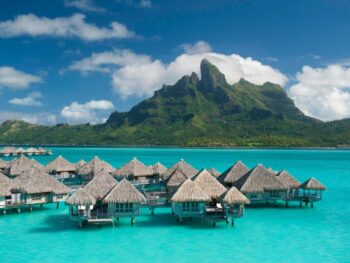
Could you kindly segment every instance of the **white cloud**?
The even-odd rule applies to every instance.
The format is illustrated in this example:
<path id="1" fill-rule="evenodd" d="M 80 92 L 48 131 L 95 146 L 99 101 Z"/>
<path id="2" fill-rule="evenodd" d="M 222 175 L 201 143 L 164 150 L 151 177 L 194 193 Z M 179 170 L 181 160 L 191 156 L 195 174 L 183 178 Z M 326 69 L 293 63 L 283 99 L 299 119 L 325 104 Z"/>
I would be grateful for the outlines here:
<path id="1" fill-rule="evenodd" d="M 28 74 L 21 71 L 15 69 L 11 67 L 3 66 L 4 67 L 0 67 L 0 87 L 6 87 L 14 89 L 23 89 L 28 88 L 31 84 L 36 83 L 38 83 L 42 81 L 41 77 L 34 75 Z"/>
<path id="2" fill-rule="evenodd" d="M 112 80 L 113 90 L 120 95 L 124 99 L 130 96 L 144 97 L 151 96 L 155 90 L 160 89 L 163 84 L 173 84 L 180 78 L 193 72 L 200 74 L 200 63 L 202 59 L 206 58 L 211 62 L 218 67 L 221 72 L 225 74 L 227 81 L 231 84 L 238 82 L 242 77 L 251 82 L 258 84 L 262 84 L 268 81 L 283 85 L 287 82 L 288 78 L 276 69 L 264 64 L 249 57 L 244 58 L 236 54 L 228 55 L 205 51 L 198 53 L 190 49 L 190 54 L 185 53 L 175 58 L 175 60 L 167 64 L 159 60 L 154 60 L 150 57 L 142 54 L 136 54 L 129 50 L 115 50 L 111 52 L 95 53 L 90 57 L 76 62 L 69 66 L 68 70 L 77 70 L 84 73 L 92 71 L 103 72 L 111 74 Z M 204 46 L 203 43 L 199 45 L 196 44 L 191 47 Z"/>
<path id="3" fill-rule="evenodd" d="M 105 122 L 107 118 L 109 113 L 115 108 L 112 102 L 107 100 L 93 100 L 83 104 L 76 102 L 72 102 L 69 106 L 65 106 L 61 111 L 61 116 L 66 119 L 68 123 L 73 124 L 85 123 L 89 123 L 93 124 Z"/>
<path id="4" fill-rule="evenodd" d="M 140 7 L 145 8 L 151 8 L 153 4 L 152 4 L 151 0 L 141 0 L 139 4 Z"/>
<path id="5" fill-rule="evenodd" d="M 93 72 L 93 71 L 109 73 L 112 71 L 111 66 L 124 66 L 132 64 L 132 65 L 137 64 L 143 65 L 151 62 L 152 60 L 150 56 L 144 55 L 135 54 L 130 50 L 123 50 L 115 49 L 112 51 L 108 52 L 94 53 L 89 57 L 79 61 L 73 62 L 66 70 L 73 71 L 79 71 L 83 73 Z"/>
<path id="6" fill-rule="evenodd" d="M 197 54 L 211 52 L 212 50 L 212 48 L 207 42 L 203 41 L 199 41 L 194 44 L 185 44 L 181 45 L 185 53 L 190 54 Z"/>
<path id="7" fill-rule="evenodd" d="M 65 0 L 63 4 L 67 7 L 73 7 L 78 9 L 82 11 L 89 12 L 101 13 L 105 13 L 106 11 L 105 9 L 101 7 L 96 5 L 93 0 Z"/>
<path id="8" fill-rule="evenodd" d="M 18 16 L 13 20 L 9 20 L 0 22 L 0 37 L 6 38 L 26 35 L 34 37 L 39 36 L 68 37 L 77 37 L 87 41 L 94 41 L 106 39 L 119 39 L 135 37 L 135 33 L 128 30 L 126 26 L 120 23 L 115 21 L 111 23 L 109 28 L 101 27 L 97 27 L 96 25 L 85 22 L 85 15 L 81 14 L 75 14 L 69 17 L 60 17 L 54 18 L 38 17 L 33 14 L 29 14 L 27 15 L 22 15 Z"/>
<path id="9" fill-rule="evenodd" d="M 14 98 L 10 100 L 9 101 L 10 104 L 21 106 L 42 106 L 42 103 L 37 99 L 42 97 L 42 94 L 39 92 L 33 92 L 29 94 L 27 95 L 29 96 L 22 98 Z"/>
<path id="10" fill-rule="evenodd" d="M 330 65 L 323 68 L 313 68 L 309 66 L 304 66 L 301 72 L 297 73 L 296 78 L 298 82 L 290 87 L 289 91 L 289 95 L 295 102 L 296 106 L 300 108 L 305 114 L 325 121 L 346 118 L 350 118 L 350 68 L 339 65 Z"/>
<path id="11" fill-rule="evenodd" d="M 150 8 L 154 5 L 153 4 L 151 0 L 116 0 L 117 2 L 126 4 L 128 5 L 137 7 L 142 8 Z"/>
<path id="12" fill-rule="evenodd" d="M 56 124 L 56 117 L 54 114 L 44 113 L 31 113 L 33 114 L 21 112 L 15 112 L 3 111 L 1 112 L 0 113 L 0 121 L 1 123 L 8 120 L 21 120 L 30 123 L 35 124 L 52 125 Z"/>

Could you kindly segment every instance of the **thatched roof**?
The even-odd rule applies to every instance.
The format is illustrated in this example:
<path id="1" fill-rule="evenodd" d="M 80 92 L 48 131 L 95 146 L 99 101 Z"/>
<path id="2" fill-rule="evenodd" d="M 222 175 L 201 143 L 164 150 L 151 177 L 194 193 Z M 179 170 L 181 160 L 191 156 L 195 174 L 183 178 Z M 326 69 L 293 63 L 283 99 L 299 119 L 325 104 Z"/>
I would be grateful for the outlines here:
<path id="1" fill-rule="evenodd" d="M 51 173 L 54 172 L 72 172 L 76 171 L 76 166 L 72 163 L 71 163 L 61 156 L 58 156 L 58 157 L 46 165 L 46 170 Z"/>
<path id="2" fill-rule="evenodd" d="M 0 169 L 3 169 L 7 167 L 8 166 L 8 162 L 0 158 Z"/>
<path id="3" fill-rule="evenodd" d="M 153 173 L 155 175 L 163 176 L 166 172 L 167 171 L 167 167 L 166 167 L 162 164 L 159 162 L 155 163 L 157 164 L 152 165 Z"/>
<path id="4" fill-rule="evenodd" d="M 96 199 L 90 195 L 83 189 L 79 189 L 74 193 L 67 199 L 66 203 L 72 205 L 85 205 L 83 206 L 89 205 L 93 205 L 96 203 Z"/>
<path id="5" fill-rule="evenodd" d="M 10 191 L 10 187 L 11 183 L 12 180 L 6 176 L 4 174 L 0 173 L 0 196 L 6 196 L 11 195 Z"/>
<path id="6" fill-rule="evenodd" d="M 326 190 L 326 187 L 316 179 L 313 177 L 311 177 L 303 183 L 301 184 L 299 188 L 307 190 Z"/>
<path id="7" fill-rule="evenodd" d="M 242 193 L 235 187 L 233 185 L 227 192 L 222 195 L 222 201 L 230 205 L 239 204 L 250 204 L 250 200 Z"/>
<path id="8" fill-rule="evenodd" d="M 5 154 L 11 154 L 15 153 L 16 150 L 15 147 L 2 147 L 4 148 L 0 150 L 0 153 Z"/>
<path id="9" fill-rule="evenodd" d="M 34 159 L 30 159 L 26 157 L 23 155 L 22 155 L 18 158 L 16 158 L 9 162 L 7 167 L 6 168 L 8 174 L 12 176 L 17 176 L 21 174 L 24 171 L 30 168 L 35 167 L 35 168 L 43 170 L 43 166 Z"/>
<path id="10" fill-rule="evenodd" d="M 263 166 L 264 165 L 259 164 L 254 168 L 240 178 L 234 185 L 243 193 L 262 193 L 271 190 L 282 191 L 289 189 L 283 185 L 279 181 L 274 174 Z"/>
<path id="11" fill-rule="evenodd" d="M 20 147 L 18 148 L 17 148 L 15 152 L 18 154 L 21 154 L 26 152 L 26 150 L 24 148 Z"/>
<path id="12" fill-rule="evenodd" d="M 112 176 L 107 173 L 103 172 L 99 172 L 101 173 L 95 174 L 95 175 L 91 181 L 83 188 L 86 192 L 97 200 L 102 200 L 107 194 L 117 183 L 117 182 Z"/>
<path id="13" fill-rule="evenodd" d="M 39 153 L 46 153 L 49 151 L 41 147 L 40 147 L 37 149 Z"/>
<path id="14" fill-rule="evenodd" d="M 15 191 L 24 192 L 29 194 L 38 193 L 49 193 L 51 192 L 57 194 L 65 194 L 69 192 L 71 188 L 69 188 L 48 174 L 39 169 L 35 168 L 30 168 L 25 171 L 20 175 L 13 179 L 11 185 L 11 191 Z"/>
<path id="15" fill-rule="evenodd" d="M 115 170 L 114 174 L 118 176 L 129 177 L 127 176 L 139 177 L 152 176 L 153 174 L 153 168 L 145 165 L 136 158 L 134 158 L 122 166 L 118 169 Z"/>
<path id="16" fill-rule="evenodd" d="M 203 191 L 197 184 L 190 179 L 187 179 L 177 190 L 173 196 L 171 197 L 170 201 L 174 203 L 187 202 L 210 202 L 211 200 L 210 196 Z"/>
<path id="17" fill-rule="evenodd" d="M 75 164 L 76 170 L 78 173 L 79 171 L 87 162 L 85 160 L 81 160 L 79 161 Z"/>
<path id="18" fill-rule="evenodd" d="M 219 171 L 217 169 L 213 168 L 212 168 L 208 170 L 209 173 L 216 178 L 217 178 L 221 175 Z"/>
<path id="19" fill-rule="evenodd" d="M 100 171 L 104 171 L 106 173 L 112 174 L 115 170 L 111 165 L 106 162 L 101 160 L 96 156 L 91 160 L 91 161 L 87 163 L 79 169 L 78 173 L 83 175 L 92 174 L 94 175 L 100 172 Z"/>
<path id="20" fill-rule="evenodd" d="M 193 177 L 193 181 L 206 193 L 213 199 L 219 199 L 227 190 L 220 182 L 209 173 L 206 169 L 202 169 L 198 174 Z"/>
<path id="21" fill-rule="evenodd" d="M 27 149 L 26 152 L 29 153 L 36 154 L 34 153 L 39 153 L 39 151 L 35 148 L 31 147 Z"/>
<path id="22" fill-rule="evenodd" d="M 285 170 L 282 170 L 276 174 L 276 178 L 286 187 L 289 189 L 294 189 L 298 188 L 301 184 L 300 182 L 289 173 Z"/>
<path id="23" fill-rule="evenodd" d="M 181 185 L 182 183 L 188 179 L 186 175 L 179 169 L 175 169 L 172 174 L 171 174 L 167 180 L 166 185 L 168 187 L 177 187 Z"/>
<path id="24" fill-rule="evenodd" d="M 198 170 L 188 163 L 182 159 L 180 161 L 176 163 L 168 169 L 164 176 L 165 181 L 171 175 L 175 169 L 179 169 L 185 174 L 187 178 L 191 178 L 192 177 L 198 173 Z"/>
<path id="25" fill-rule="evenodd" d="M 145 196 L 136 189 L 129 181 L 124 178 L 124 179 L 117 184 L 107 195 L 103 200 L 104 203 L 139 203 L 146 202 L 146 200 Z"/>
<path id="26" fill-rule="evenodd" d="M 218 179 L 220 181 L 227 184 L 233 184 L 237 181 L 245 174 L 249 171 L 248 167 L 243 163 L 241 161 L 237 161 L 235 164 L 230 167 L 219 176 Z"/>

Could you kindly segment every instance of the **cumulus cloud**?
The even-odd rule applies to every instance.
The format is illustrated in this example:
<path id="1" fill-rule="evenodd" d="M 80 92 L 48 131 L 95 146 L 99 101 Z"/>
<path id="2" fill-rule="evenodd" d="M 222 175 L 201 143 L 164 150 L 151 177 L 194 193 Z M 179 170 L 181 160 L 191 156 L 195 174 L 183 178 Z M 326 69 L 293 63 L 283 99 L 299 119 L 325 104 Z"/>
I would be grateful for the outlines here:
<path id="1" fill-rule="evenodd" d="M 29 94 L 27 95 L 29 96 L 22 98 L 14 98 L 10 100 L 9 101 L 10 104 L 21 106 L 42 106 L 42 104 L 38 99 L 42 97 L 42 94 L 39 92 L 33 92 Z"/>
<path id="2" fill-rule="evenodd" d="M 99 27 L 94 24 L 88 23 L 85 20 L 85 15 L 81 14 L 75 14 L 69 17 L 59 17 L 55 18 L 39 17 L 33 14 L 29 14 L 27 15 L 22 15 L 18 16 L 13 20 L 9 20 L 0 22 L 0 37 L 7 38 L 25 35 L 34 37 L 41 36 L 64 37 L 77 37 L 86 41 L 94 41 L 106 39 L 122 39 L 135 37 L 135 33 L 131 31 L 124 25 L 115 21 L 110 24 L 109 28 L 103 27 Z"/>
<path id="3" fill-rule="evenodd" d="M 111 52 L 94 53 L 91 57 L 76 62 L 69 66 L 68 70 L 77 70 L 83 73 L 94 71 L 107 73 L 111 74 L 113 90 L 123 98 L 125 99 L 131 96 L 144 97 L 151 96 L 155 90 L 160 89 L 163 84 L 173 84 L 181 77 L 195 72 L 200 75 L 200 61 L 205 58 L 218 67 L 220 71 L 224 73 L 228 82 L 232 84 L 238 82 L 242 77 L 251 82 L 257 84 L 262 84 L 268 81 L 282 85 L 284 85 L 288 80 L 286 76 L 276 69 L 264 64 L 249 57 L 245 58 L 236 54 L 228 55 L 212 52 L 207 49 L 200 49 L 197 47 L 210 47 L 209 44 L 200 43 L 196 43 L 184 53 L 177 57 L 171 62 L 167 64 L 159 60 L 155 60 L 148 56 L 141 54 L 137 54 L 129 50 L 115 50 Z"/>
<path id="4" fill-rule="evenodd" d="M 112 102 L 107 100 L 93 100 L 83 104 L 76 102 L 72 102 L 69 106 L 65 106 L 61 111 L 61 116 L 70 124 L 89 123 L 93 124 L 105 122 L 107 118 L 110 111 L 114 109 L 114 106 Z"/>
<path id="5" fill-rule="evenodd" d="M 65 7 L 71 7 L 76 8 L 82 11 L 88 12 L 101 13 L 105 13 L 106 11 L 105 9 L 95 4 L 93 0 L 65 0 L 64 3 Z"/>
<path id="6" fill-rule="evenodd" d="M 212 48 L 207 42 L 203 41 L 199 41 L 194 44 L 182 44 L 181 46 L 183 49 L 185 53 L 189 54 L 193 54 L 204 53 L 211 52 L 212 50 Z"/>
<path id="7" fill-rule="evenodd" d="M 297 73 L 296 80 L 297 78 L 297 83 L 291 86 L 289 90 L 289 96 L 294 100 L 296 105 L 307 115 L 326 121 L 345 118 L 350 118 L 350 68 L 339 65 L 330 65 L 323 68 L 313 68 L 309 66 L 304 66 L 301 72 Z"/>
<path id="8" fill-rule="evenodd" d="M 17 70 L 12 67 L 2 66 L 4 67 L 0 67 L 0 87 L 5 87 L 15 89 L 23 89 L 28 88 L 31 84 L 35 83 L 39 83 L 42 81 L 41 77 L 34 75 L 28 74 L 21 71 Z"/>
<path id="9" fill-rule="evenodd" d="M 56 124 L 56 117 L 54 114 L 50 114 L 45 112 L 39 113 L 31 113 L 19 112 L 1 111 L 0 114 L 0 123 L 1 123 L 7 120 L 21 120 L 29 123 L 36 124 L 48 125 L 52 125 Z"/>
<path id="10" fill-rule="evenodd" d="M 122 3 L 128 4 L 128 5 L 137 7 L 142 8 L 150 8 L 154 5 L 153 4 L 151 0 L 116 0 L 117 2 Z"/>

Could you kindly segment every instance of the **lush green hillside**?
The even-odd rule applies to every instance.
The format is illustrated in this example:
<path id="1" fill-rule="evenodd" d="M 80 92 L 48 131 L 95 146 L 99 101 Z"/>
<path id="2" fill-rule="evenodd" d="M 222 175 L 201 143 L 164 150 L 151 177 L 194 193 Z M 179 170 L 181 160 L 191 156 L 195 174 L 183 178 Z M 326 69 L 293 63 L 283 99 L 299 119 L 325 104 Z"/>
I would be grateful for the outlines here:
<path id="1" fill-rule="evenodd" d="M 326 123 L 306 116 L 298 109 L 280 86 L 270 83 L 262 85 L 255 85 L 243 79 L 231 86 L 227 83 L 225 77 L 216 67 L 204 59 L 201 64 L 201 79 L 194 73 L 189 76 L 184 76 L 174 85 L 164 86 L 151 97 L 134 106 L 129 112 L 113 112 L 105 125 L 78 125 L 74 126 L 60 125 L 49 127 L 33 125 L 17 121 L 10 121 L 3 123 L 0 127 L 0 143 L 69 144 L 133 145 L 171 145 L 194 146 L 333 146 L 350 144 L 350 120 L 337 121 Z"/>

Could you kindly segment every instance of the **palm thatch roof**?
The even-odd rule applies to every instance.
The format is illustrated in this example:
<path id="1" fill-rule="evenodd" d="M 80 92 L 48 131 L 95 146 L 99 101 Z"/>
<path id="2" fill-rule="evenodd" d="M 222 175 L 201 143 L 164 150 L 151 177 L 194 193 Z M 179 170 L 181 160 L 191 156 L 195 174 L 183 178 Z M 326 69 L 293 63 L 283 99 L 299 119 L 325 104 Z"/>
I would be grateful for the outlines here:
<path id="1" fill-rule="evenodd" d="M 242 193 L 235 187 L 233 186 L 226 192 L 222 195 L 222 200 L 223 202 L 229 204 L 227 205 L 242 204 L 250 204 L 250 200 Z"/>
<path id="2" fill-rule="evenodd" d="M 51 173 L 54 172 L 72 172 L 76 171 L 76 166 L 72 163 L 71 163 L 61 156 L 58 156 L 58 157 L 46 165 L 46 168 L 47 172 Z"/>
<path id="3" fill-rule="evenodd" d="M 51 192 L 55 194 L 68 194 L 71 189 L 48 174 L 39 169 L 33 167 L 26 170 L 20 175 L 13 179 L 10 187 L 11 191 L 22 192 L 30 194 L 37 193 L 49 193 Z"/>
<path id="4" fill-rule="evenodd" d="M 12 180 L 6 176 L 4 174 L 0 173 L 0 196 L 6 196 L 11 195 L 10 191 L 10 187 L 11 183 Z"/>
<path id="5" fill-rule="evenodd" d="M 230 167 L 225 171 L 218 177 L 218 180 L 226 184 L 233 184 L 237 181 L 245 174 L 249 171 L 248 167 L 243 163 L 241 161 L 237 161 L 235 164 Z"/>
<path id="6" fill-rule="evenodd" d="M 152 176 L 153 174 L 153 168 L 145 165 L 136 158 L 134 158 L 122 166 L 118 169 L 115 170 L 114 174 L 117 176 L 121 176 L 126 177 L 130 176 L 137 177 L 141 177 Z"/>
<path id="7" fill-rule="evenodd" d="M 285 170 L 282 170 L 276 174 L 276 178 L 286 187 L 289 189 L 294 189 L 298 188 L 301 184 L 298 180 Z"/>
<path id="8" fill-rule="evenodd" d="M 276 177 L 274 173 L 265 168 L 263 165 L 259 164 L 254 168 L 240 178 L 234 185 L 243 193 L 262 193 L 266 191 L 273 191 L 271 190 L 280 191 L 286 191 L 288 188 L 283 185 Z"/>
<path id="9" fill-rule="evenodd" d="M 312 190 L 326 190 L 326 187 L 316 179 L 313 177 L 310 178 L 300 185 L 299 189 Z"/>
<path id="10" fill-rule="evenodd" d="M 180 161 L 176 163 L 168 169 L 164 176 L 164 179 L 167 180 L 171 174 L 172 174 L 175 169 L 179 169 L 185 174 L 187 178 L 191 178 L 192 177 L 198 173 L 198 170 L 184 160 L 182 158 Z"/>
<path id="11" fill-rule="evenodd" d="M 159 162 L 155 163 L 153 166 L 152 164 L 153 174 L 156 175 L 163 176 L 166 172 L 167 171 L 167 167 L 166 167 L 162 164 Z"/>
<path id="12" fill-rule="evenodd" d="M 22 154 L 26 152 L 26 150 L 24 148 L 20 147 L 18 148 L 14 151 L 18 154 Z"/>
<path id="13" fill-rule="evenodd" d="M 93 205 L 96 203 L 96 199 L 89 194 L 83 189 L 79 189 L 74 193 L 67 199 L 66 203 L 72 205 L 85 205 L 83 206 L 89 205 Z"/>
<path id="14" fill-rule="evenodd" d="M 80 169 L 87 163 L 85 160 L 82 160 L 78 161 L 75 165 L 77 173 L 79 173 Z"/>
<path id="15" fill-rule="evenodd" d="M 124 178 L 124 179 L 117 184 L 107 195 L 103 200 L 104 203 L 114 203 L 112 204 L 121 203 L 139 203 L 146 202 L 146 200 L 145 196 L 136 189 L 129 181 Z"/>
<path id="16" fill-rule="evenodd" d="M 211 200 L 210 196 L 205 192 L 194 182 L 190 179 L 187 179 L 177 190 L 173 196 L 171 197 L 170 201 L 174 203 L 189 202 L 210 202 Z"/>
<path id="17" fill-rule="evenodd" d="M 9 162 L 7 167 L 6 168 L 6 173 L 12 176 L 17 176 L 21 174 L 24 171 L 33 167 L 43 170 L 43 166 L 34 159 L 30 159 L 26 157 L 23 155 L 22 155 L 18 158 L 16 158 Z"/>
<path id="18" fill-rule="evenodd" d="M 219 171 L 217 169 L 213 168 L 212 168 L 208 170 L 209 173 L 216 178 L 217 178 L 221 175 Z"/>
<path id="19" fill-rule="evenodd" d="M 213 199 L 219 199 L 227 190 L 220 182 L 209 173 L 206 169 L 202 169 L 198 174 L 193 177 L 193 181 L 206 193 Z"/>
<path id="20" fill-rule="evenodd" d="M 49 151 L 41 147 L 40 147 L 37 149 L 39 153 L 44 154 L 42 153 L 46 153 Z"/>
<path id="21" fill-rule="evenodd" d="M 169 177 L 166 182 L 166 186 L 169 187 L 177 187 L 181 185 L 182 183 L 188 179 L 186 175 L 183 173 L 181 169 L 175 169 L 171 175 Z"/>
<path id="22" fill-rule="evenodd" d="M 102 200 L 113 187 L 118 183 L 112 176 L 107 173 L 101 171 L 93 177 L 93 179 L 83 188 L 86 192 L 97 200 Z"/>
<path id="23" fill-rule="evenodd" d="M 3 169 L 7 167 L 8 166 L 8 162 L 0 158 L 0 169 Z"/>
<path id="24" fill-rule="evenodd" d="M 2 147 L 4 148 L 0 150 L 0 153 L 3 154 L 12 154 L 16 152 L 16 149 L 13 147 Z"/>
<path id="25" fill-rule="evenodd" d="M 92 174 L 94 175 L 100 172 L 100 171 L 104 171 L 106 173 L 112 174 L 115 170 L 111 165 L 104 161 L 99 159 L 96 155 L 91 161 L 87 163 L 79 169 L 78 173 L 83 175 Z"/>
<path id="26" fill-rule="evenodd" d="M 40 152 L 35 148 L 31 147 L 27 149 L 26 152 L 28 153 L 35 154 Z"/>

